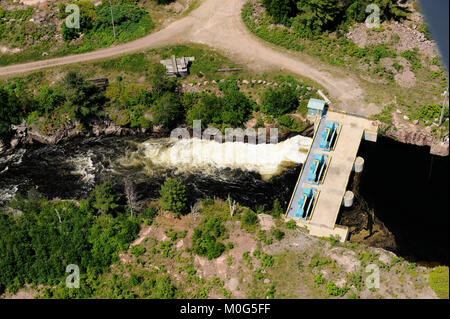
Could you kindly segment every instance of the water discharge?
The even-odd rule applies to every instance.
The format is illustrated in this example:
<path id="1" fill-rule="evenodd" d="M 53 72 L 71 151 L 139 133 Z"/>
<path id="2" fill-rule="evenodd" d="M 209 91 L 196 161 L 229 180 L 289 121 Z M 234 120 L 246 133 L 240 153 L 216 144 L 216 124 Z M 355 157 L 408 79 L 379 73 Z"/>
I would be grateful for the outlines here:
<path id="1" fill-rule="evenodd" d="M 143 167 L 145 174 L 152 176 L 163 170 L 173 170 L 176 174 L 195 173 L 201 173 L 209 175 L 215 174 L 222 169 L 239 169 L 243 171 L 255 172 L 261 175 L 263 180 L 267 181 L 274 176 L 279 174 L 286 168 L 294 165 L 303 163 L 306 157 L 312 139 L 298 135 L 287 140 L 276 144 L 253 144 L 237 142 L 220 143 L 213 141 L 194 139 L 167 139 L 151 140 L 138 144 L 136 151 L 129 151 L 118 161 L 123 167 Z"/>
<path id="2" fill-rule="evenodd" d="M 93 138 L 61 144 L 20 150 L 12 155 L 0 158 L 0 204 L 13 197 L 16 192 L 24 193 L 31 188 L 36 188 L 48 197 L 66 199 L 86 196 L 95 185 L 105 180 L 111 180 L 116 184 L 119 192 L 125 179 L 132 178 L 139 186 L 142 199 L 157 199 L 160 185 L 169 176 L 174 176 L 185 182 L 193 199 L 212 196 L 225 196 L 229 193 L 239 195 L 242 201 L 252 206 L 262 199 L 268 206 L 279 191 L 272 191 L 270 196 L 266 194 L 271 187 L 283 187 L 284 173 L 289 170 L 288 175 L 305 160 L 307 149 L 311 142 L 310 138 L 296 136 L 276 144 L 220 143 L 213 141 L 191 139 L 187 140 L 169 139 Z M 256 188 L 248 194 L 238 188 Z"/>

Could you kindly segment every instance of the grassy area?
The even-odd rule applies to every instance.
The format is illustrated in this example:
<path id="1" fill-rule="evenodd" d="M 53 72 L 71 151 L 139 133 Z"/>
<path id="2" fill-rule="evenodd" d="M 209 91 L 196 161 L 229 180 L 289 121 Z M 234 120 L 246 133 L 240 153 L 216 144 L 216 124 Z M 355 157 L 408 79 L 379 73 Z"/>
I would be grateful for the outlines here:
<path id="1" fill-rule="evenodd" d="M 449 268 L 445 266 L 439 266 L 441 267 L 436 267 L 429 273 L 429 277 L 428 281 L 430 286 L 435 292 L 439 298 L 444 299 L 449 299 Z"/>
<path id="2" fill-rule="evenodd" d="M 0 46 L 6 48 L 6 52 L 0 55 L 0 65 L 6 65 L 25 62 L 86 52 L 137 39 L 163 27 L 175 19 L 184 16 L 188 8 L 198 6 L 199 1 L 179 0 L 177 1 L 185 10 L 178 13 L 169 7 L 159 5 L 153 0 L 117 0 L 114 4 L 113 9 L 115 20 L 116 38 L 114 38 L 112 27 L 109 20 L 109 2 L 107 1 L 96 7 L 89 1 L 79 1 L 74 3 L 80 6 L 81 20 L 81 36 L 77 36 L 75 31 L 66 29 L 64 25 L 66 14 L 64 9 L 68 1 L 53 1 L 35 8 L 22 6 L 16 3 L 7 3 L 0 5 Z M 17 6 L 17 10 L 10 10 L 11 5 Z"/>

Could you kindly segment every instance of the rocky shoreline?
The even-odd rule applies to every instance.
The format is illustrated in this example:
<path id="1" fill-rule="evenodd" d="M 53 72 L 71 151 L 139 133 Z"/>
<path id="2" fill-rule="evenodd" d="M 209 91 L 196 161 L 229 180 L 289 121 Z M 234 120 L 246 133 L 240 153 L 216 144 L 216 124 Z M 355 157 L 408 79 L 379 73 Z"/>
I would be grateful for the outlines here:
<path id="1" fill-rule="evenodd" d="M 426 127 L 424 128 L 414 123 L 409 122 L 403 119 L 398 112 L 394 112 L 393 116 L 392 125 L 388 125 L 384 123 L 377 123 L 380 129 L 384 133 L 378 133 L 384 136 L 395 140 L 401 143 L 419 146 L 430 146 L 430 154 L 440 156 L 449 156 L 449 141 L 448 134 L 445 140 L 438 139 L 432 136 L 431 131 L 431 126 Z"/>

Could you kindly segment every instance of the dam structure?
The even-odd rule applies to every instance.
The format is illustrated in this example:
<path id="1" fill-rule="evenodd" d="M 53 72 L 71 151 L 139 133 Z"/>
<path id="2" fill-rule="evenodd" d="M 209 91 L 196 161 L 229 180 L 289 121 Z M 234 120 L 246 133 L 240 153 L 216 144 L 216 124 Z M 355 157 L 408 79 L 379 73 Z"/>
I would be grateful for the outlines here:
<path id="1" fill-rule="evenodd" d="M 337 237 L 342 243 L 348 239 L 348 227 L 336 225 L 337 218 L 342 207 L 352 207 L 354 195 L 351 191 L 347 191 L 348 182 L 352 171 L 359 173 L 363 171 L 364 159 L 356 156 L 362 139 L 374 142 L 377 141 L 378 128 L 374 122 L 363 117 L 325 108 L 325 101 L 313 100 L 308 107 L 308 117 L 313 117 L 315 127 L 313 140 L 310 147 L 296 184 L 285 216 L 286 220 L 294 219 L 299 226 L 307 228 L 310 234 L 319 237 Z"/>

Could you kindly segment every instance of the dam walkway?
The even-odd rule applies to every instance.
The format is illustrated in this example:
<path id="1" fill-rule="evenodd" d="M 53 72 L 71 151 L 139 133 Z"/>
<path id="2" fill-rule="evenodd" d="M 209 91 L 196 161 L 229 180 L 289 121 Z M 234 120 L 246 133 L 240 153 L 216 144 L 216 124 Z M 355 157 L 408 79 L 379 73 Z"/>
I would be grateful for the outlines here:
<path id="1" fill-rule="evenodd" d="M 348 227 L 335 225 L 342 206 L 350 207 L 353 202 L 353 194 L 346 191 L 350 175 L 354 169 L 360 144 L 362 139 L 376 142 L 378 127 L 374 125 L 373 121 L 357 116 L 327 110 L 322 116 L 315 119 L 315 130 L 313 139 L 286 212 L 286 219 L 293 219 L 302 227 L 306 227 L 311 235 L 322 237 L 338 236 L 341 242 L 346 242 L 348 235 Z"/>

